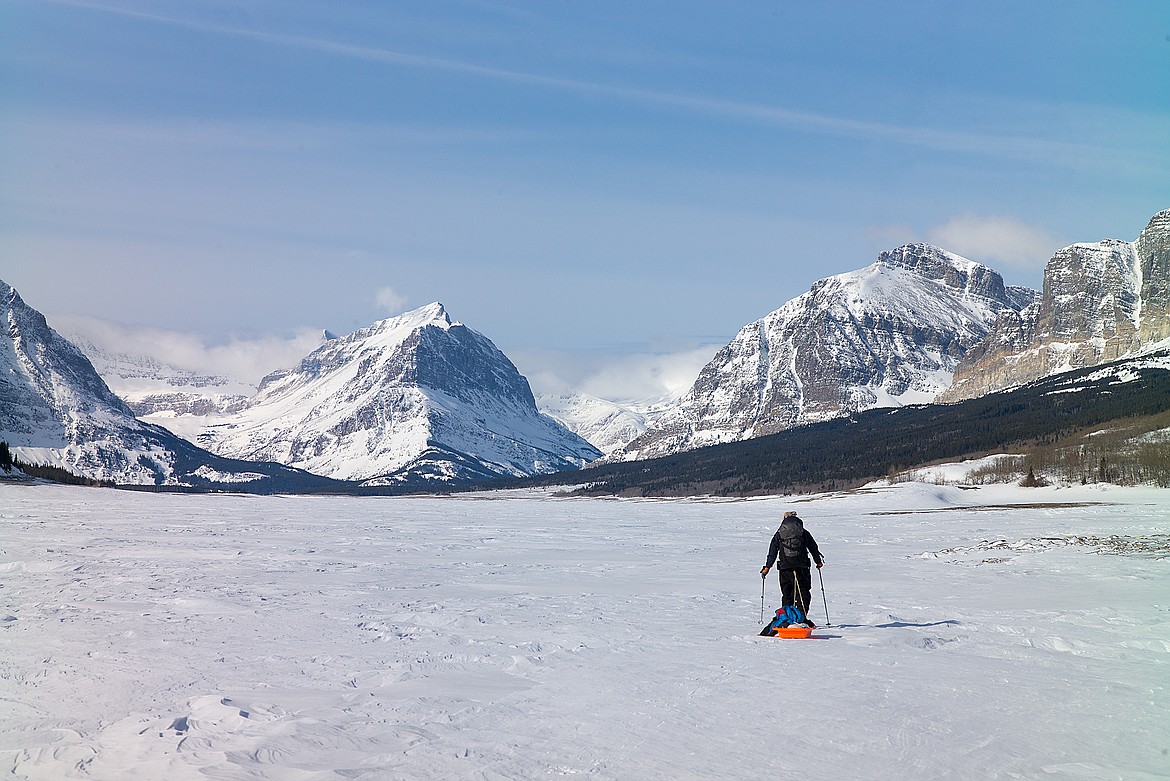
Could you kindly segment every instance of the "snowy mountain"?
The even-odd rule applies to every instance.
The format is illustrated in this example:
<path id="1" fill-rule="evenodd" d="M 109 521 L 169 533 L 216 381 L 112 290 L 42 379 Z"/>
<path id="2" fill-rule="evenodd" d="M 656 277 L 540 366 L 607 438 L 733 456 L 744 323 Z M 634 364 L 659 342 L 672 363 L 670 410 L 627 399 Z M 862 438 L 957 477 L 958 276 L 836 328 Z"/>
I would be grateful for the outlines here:
<path id="1" fill-rule="evenodd" d="M 1000 275 L 984 266 L 927 244 L 911 244 L 883 253 L 867 268 L 819 280 L 809 291 L 746 327 L 705 366 L 689 392 L 640 436 L 605 460 L 626 460 L 658 456 L 712 444 L 750 438 L 875 407 L 929 402 L 950 385 L 957 362 L 985 337 L 1000 312 L 1015 312 L 1032 303 L 1037 294 L 1027 288 L 1005 287 Z"/>
<path id="2" fill-rule="evenodd" d="M 27 463 L 60 467 L 80 476 L 122 484 L 209 487 L 246 485 L 249 490 L 281 490 L 300 487 L 320 487 L 330 482 L 275 464 L 243 464 L 207 453 L 162 428 L 138 421 L 125 403 L 112 392 L 80 349 L 51 329 L 42 314 L 27 305 L 13 288 L 0 280 L 0 310 L 10 338 L 0 340 L 0 441 L 8 442 L 17 458 Z"/>
<path id="3" fill-rule="evenodd" d="M 1003 311 L 985 342 L 974 349 L 956 367 L 954 385 L 942 397 L 945 401 L 971 398 L 1069 370 L 1096 365 L 1157 347 L 1170 337 L 1170 209 L 1156 214 L 1134 242 L 1107 239 L 1100 242 L 1075 244 L 1058 251 L 1046 265 L 1042 298 L 1021 311 Z"/>
<path id="4" fill-rule="evenodd" d="M 237 458 L 272 460 L 338 479 L 363 481 L 368 486 L 409 484 L 420 481 L 449 481 L 538 474 L 579 467 L 601 455 L 596 448 L 537 410 L 529 385 L 511 362 L 486 337 L 450 319 L 442 304 L 435 303 L 328 342 L 303 359 L 297 367 L 269 375 L 243 411 L 205 429 L 196 440 L 212 451 Z"/>
<path id="5" fill-rule="evenodd" d="M 540 395 L 536 400 L 540 410 L 589 442 L 605 454 L 618 450 L 640 435 L 672 405 L 673 401 L 660 401 L 641 403 L 620 403 L 599 398 L 589 394 L 577 392 L 554 395 Z"/>

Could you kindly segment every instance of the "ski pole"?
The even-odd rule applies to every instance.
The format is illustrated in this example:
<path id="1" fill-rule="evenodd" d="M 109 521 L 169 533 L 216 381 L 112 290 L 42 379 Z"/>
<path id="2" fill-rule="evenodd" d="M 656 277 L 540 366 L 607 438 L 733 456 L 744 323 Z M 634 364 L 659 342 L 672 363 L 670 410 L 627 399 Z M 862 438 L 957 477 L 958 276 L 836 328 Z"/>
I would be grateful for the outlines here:
<path id="1" fill-rule="evenodd" d="M 763 574 L 761 578 L 761 615 L 760 624 L 764 623 L 765 605 L 765 594 L 766 574 Z"/>
<path id="2" fill-rule="evenodd" d="M 818 567 L 818 576 L 820 581 L 826 614 L 826 626 L 831 626 L 831 621 L 829 617 L 827 605 L 827 600 L 824 589 L 823 578 L 820 567 Z"/>

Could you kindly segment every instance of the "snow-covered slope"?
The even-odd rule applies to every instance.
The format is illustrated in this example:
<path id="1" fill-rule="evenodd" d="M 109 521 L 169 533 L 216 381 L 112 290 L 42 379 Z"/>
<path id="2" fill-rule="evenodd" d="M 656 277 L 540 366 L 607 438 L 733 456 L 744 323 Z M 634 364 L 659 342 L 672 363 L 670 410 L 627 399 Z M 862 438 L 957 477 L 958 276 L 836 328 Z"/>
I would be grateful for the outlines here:
<path id="1" fill-rule="evenodd" d="M 1001 311 L 1017 311 L 1035 300 L 1034 290 L 1004 286 L 1001 276 L 987 267 L 929 245 L 911 244 L 884 253 L 869 267 L 820 280 L 807 292 L 761 319 L 748 325 L 703 369 L 690 391 L 641 436 L 608 458 L 625 459 L 652 457 L 711 444 L 749 438 L 874 407 L 929 402 L 949 385 L 958 360 L 984 337 Z"/>
<path id="2" fill-rule="evenodd" d="M 985 342 L 974 349 L 956 367 L 954 385 L 942 396 L 946 401 L 971 398 L 1069 370 L 1088 367 L 1156 348 L 1170 337 L 1170 209 L 1156 214 L 1135 242 L 1107 239 L 1097 243 L 1080 243 L 1058 250 L 1045 267 L 1043 297 L 1020 312 L 1003 311 Z"/>
<path id="3" fill-rule="evenodd" d="M 213 484 L 249 483 L 254 490 L 265 490 L 276 481 L 283 488 L 327 482 L 276 465 L 240 464 L 207 453 L 163 429 L 138 421 L 126 404 L 111 391 L 82 352 L 50 327 L 43 316 L 24 302 L 15 290 L 0 280 L 0 310 L 10 338 L 0 339 L 0 441 L 7 441 L 18 458 L 28 463 L 57 466 L 80 476 L 122 484 L 179 485 L 209 487 Z"/>
<path id="4" fill-rule="evenodd" d="M 486 337 L 450 319 L 442 305 L 437 302 L 326 343 L 302 360 L 298 367 L 266 377 L 246 409 L 201 433 L 196 441 L 215 452 L 239 458 L 273 460 L 339 479 L 364 481 L 371 485 L 406 483 L 422 479 L 444 481 L 536 474 L 578 467 L 601 454 L 594 447 L 537 410 L 530 388 L 513 364 Z"/>

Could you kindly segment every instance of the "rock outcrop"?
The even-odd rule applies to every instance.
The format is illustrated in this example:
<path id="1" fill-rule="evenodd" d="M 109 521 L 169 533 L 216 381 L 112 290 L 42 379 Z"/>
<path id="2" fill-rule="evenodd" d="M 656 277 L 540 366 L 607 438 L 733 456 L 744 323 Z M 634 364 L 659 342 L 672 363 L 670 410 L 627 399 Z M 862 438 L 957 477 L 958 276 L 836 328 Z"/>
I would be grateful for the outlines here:
<path id="1" fill-rule="evenodd" d="M 1134 242 L 1107 239 L 1096 243 L 1075 244 L 1057 251 L 1045 267 L 1043 291 L 1040 300 L 1020 311 L 1003 311 L 985 341 L 970 351 L 955 369 L 954 384 L 939 397 L 942 402 L 976 397 L 1069 370 L 1089 367 L 1136 354 L 1170 338 L 1170 209 L 1156 214 Z"/>

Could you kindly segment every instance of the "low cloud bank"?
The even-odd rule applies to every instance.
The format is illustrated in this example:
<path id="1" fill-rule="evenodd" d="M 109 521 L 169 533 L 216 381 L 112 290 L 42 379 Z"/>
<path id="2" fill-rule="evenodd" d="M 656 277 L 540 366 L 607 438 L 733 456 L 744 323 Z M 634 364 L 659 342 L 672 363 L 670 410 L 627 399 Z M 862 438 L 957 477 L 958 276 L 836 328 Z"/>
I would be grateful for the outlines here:
<path id="1" fill-rule="evenodd" d="M 870 236 L 885 247 L 916 242 L 926 242 L 979 262 L 999 271 L 1035 272 L 1042 269 L 1055 252 L 1068 244 L 1047 231 L 1008 216 L 963 214 L 920 232 L 906 225 L 890 225 L 876 226 L 870 229 Z"/>
<path id="2" fill-rule="evenodd" d="M 646 351 L 622 353 L 599 350 L 582 351 L 518 350 L 508 354 L 529 380 L 535 395 L 556 395 L 577 392 L 620 403 L 643 403 L 661 401 L 678 397 L 690 388 L 702 368 L 723 344 L 693 346 L 671 351 Z"/>
<path id="3" fill-rule="evenodd" d="M 107 353 L 147 357 L 176 368 L 224 377 L 254 386 L 266 375 L 274 370 L 293 366 L 323 342 L 322 331 L 304 327 L 287 336 L 268 334 L 252 337 L 234 337 L 216 345 L 200 334 L 150 327 L 130 326 L 90 317 L 65 315 L 49 318 L 50 325 L 68 339 L 85 339 Z"/>

